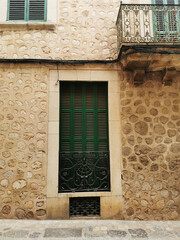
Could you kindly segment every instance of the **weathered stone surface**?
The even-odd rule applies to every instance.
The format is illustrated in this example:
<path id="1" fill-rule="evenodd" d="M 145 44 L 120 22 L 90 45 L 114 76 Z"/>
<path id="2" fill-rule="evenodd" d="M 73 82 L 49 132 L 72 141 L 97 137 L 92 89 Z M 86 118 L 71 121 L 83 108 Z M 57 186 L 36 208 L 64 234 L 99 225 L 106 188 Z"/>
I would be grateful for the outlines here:
<path id="1" fill-rule="evenodd" d="M 109 235 L 111 237 L 118 237 L 122 238 L 126 237 L 127 234 L 126 231 L 114 230 L 109 230 L 107 231 L 107 235 Z"/>
<path id="2" fill-rule="evenodd" d="M 178 160 L 174 160 L 169 163 L 169 169 L 172 171 L 179 171 L 180 167 L 180 160 L 176 159 Z"/>
<path id="3" fill-rule="evenodd" d="M 165 205 L 164 200 L 161 200 L 156 203 L 158 209 L 162 209 Z"/>
<path id="4" fill-rule="evenodd" d="M 132 123 L 134 123 L 138 120 L 138 116 L 134 115 L 131 115 L 129 118 Z"/>
<path id="5" fill-rule="evenodd" d="M 15 211 L 15 216 L 19 219 L 24 219 L 26 215 L 25 210 L 21 209 L 22 208 L 17 208 Z"/>
<path id="6" fill-rule="evenodd" d="M 149 160 L 147 156 L 146 155 L 144 156 L 140 156 L 139 159 L 140 163 L 144 165 L 144 166 L 148 166 L 149 162 Z"/>
<path id="7" fill-rule="evenodd" d="M 158 110 L 154 108 L 150 109 L 150 113 L 153 117 L 154 116 L 158 115 Z"/>
<path id="8" fill-rule="evenodd" d="M 157 153 L 163 153 L 167 151 L 167 146 L 164 144 L 160 144 L 158 145 L 154 148 L 154 152 Z"/>
<path id="9" fill-rule="evenodd" d="M 27 184 L 25 180 L 18 180 L 14 182 L 12 186 L 14 187 L 12 188 L 19 190 L 17 189 L 21 189 L 24 188 Z"/>
<path id="10" fill-rule="evenodd" d="M 4 207 L 3 205 L 2 212 L 4 215 L 9 215 L 11 211 L 11 206 L 9 205 L 5 205 Z"/>
<path id="11" fill-rule="evenodd" d="M 136 145 L 134 148 L 135 153 L 138 155 L 142 154 L 146 154 L 150 152 L 151 152 L 152 148 L 148 147 L 150 146 L 142 145 Z"/>
<path id="12" fill-rule="evenodd" d="M 151 145 L 153 142 L 153 138 L 152 138 L 148 137 L 150 138 L 145 138 L 146 143 L 149 145 Z"/>
<path id="13" fill-rule="evenodd" d="M 157 181 L 153 186 L 154 189 L 157 190 L 161 190 L 163 186 L 162 183 L 163 182 Z"/>
<path id="14" fill-rule="evenodd" d="M 123 157 L 124 156 L 129 156 L 131 154 L 132 150 L 130 147 L 124 147 L 122 150 Z"/>
<path id="15" fill-rule="evenodd" d="M 9 182 L 8 181 L 7 179 L 2 179 L 0 183 L 1 186 L 4 187 L 8 187 Z"/>
<path id="16" fill-rule="evenodd" d="M 133 146 L 135 142 L 135 140 L 134 136 L 129 136 L 127 139 L 129 144 Z"/>
<path id="17" fill-rule="evenodd" d="M 134 238 L 148 238 L 148 235 L 145 230 L 141 229 L 128 229 L 128 230 L 130 233 L 133 239 Z"/>
<path id="18" fill-rule="evenodd" d="M 38 207 L 42 207 L 44 205 L 44 201 L 40 201 L 36 203 L 37 208 Z"/>
<path id="19" fill-rule="evenodd" d="M 140 114 L 145 114 L 146 112 L 146 108 L 143 106 L 141 105 L 137 108 L 136 113 L 142 115 Z"/>
<path id="20" fill-rule="evenodd" d="M 46 210 L 42 209 L 40 209 L 36 210 L 37 217 L 38 216 L 42 216 L 46 215 Z"/>
<path id="21" fill-rule="evenodd" d="M 168 122 L 168 117 L 162 116 L 160 117 L 160 121 L 163 125 L 164 124 Z"/>
<path id="22" fill-rule="evenodd" d="M 154 171 L 158 171 L 159 167 L 158 164 L 152 164 L 150 168 L 150 170 L 154 172 Z"/>
<path id="23" fill-rule="evenodd" d="M 77 237 L 81 237 L 82 235 L 82 229 L 80 228 L 70 229 L 72 228 L 47 228 L 45 231 L 44 237 L 47 238 L 64 238 Z"/>
<path id="24" fill-rule="evenodd" d="M 170 137 L 174 137 L 176 134 L 176 130 L 169 129 L 167 132 L 168 136 Z"/>
<path id="25" fill-rule="evenodd" d="M 26 201 L 24 205 L 24 208 L 28 209 L 32 209 L 34 206 L 34 202 L 32 201 Z"/>
<path id="26" fill-rule="evenodd" d="M 148 131 L 148 127 L 147 123 L 143 122 L 139 122 L 135 124 L 135 130 L 138 134 L 142 135 L 146 135 Z"/>
<path id="27" fill-rule="evenodd" d="M 123 128 L 123 132 L 124 134 L 128 134 L 131 133 L 132 129 L 132 128 L 131 124 L 127 123 L 128 124 L 125 124 Z"/>
<path id="28" fill-rule="evenodd" d="M 134 213 L 134 211 L 132 207 L 128 208 L 126 211 L 128 216 L 132 216 Z"/>
<path id="29" fill-rule="evenodd" d="M 27 238 L 27 237 L 29 233 L 29 231 L 25 230 L 11 230 L 9 231 L 8 231 L 5 233 L 4 234 L 5 237 L 10 238 L 18 239 L 21 238 L 19 239 L 23 238 Z"/>
<path id="30" fill-rule="evenodd" d="M 154 126 L 154 132 L 159 135 L 164 135 L 166 132 L 165 128 L 161 125 L 159 124 L 158 124 Z"/>
<path id="31" fill-rule="evenodd" d="M 162 190 L 161 192 L 161 196 L 164 198 L 168 198 L 169 194 L 168 190 Z"/>
<path id="32" fill-rule="evenodd" d="M 31 165 L 32 169 L 37 170 L 38 170 L 42 168 L 42 162 L 38 161 L 36 161 Z"/>
<path id="33" fill-rule="evenodd" d="M 170 148 L 171 152 L 176 153 L 180 153 L 180 143 L 173 143 Z"/>
<path id="34" fill-rule="evenodd" d="M 30 211 L 26 214 L 26 218 L 29 219 L 33 219 L 34 217 L 34 213 L 31 211 Z"/>
<path id="35" fill-rule="evenodd" d="M 4 160 L 2 159 L 0 159 L 0 169 L 4 169 L 6 166 L 6 164 Z"/>
<path id="36" fill-rule="evenodd" d="M 147 191 L 151 190 L 151 187 L 149 183 L 148 182 L 144 182 L 142 185 L 142 189 L 143 191 Z"/>

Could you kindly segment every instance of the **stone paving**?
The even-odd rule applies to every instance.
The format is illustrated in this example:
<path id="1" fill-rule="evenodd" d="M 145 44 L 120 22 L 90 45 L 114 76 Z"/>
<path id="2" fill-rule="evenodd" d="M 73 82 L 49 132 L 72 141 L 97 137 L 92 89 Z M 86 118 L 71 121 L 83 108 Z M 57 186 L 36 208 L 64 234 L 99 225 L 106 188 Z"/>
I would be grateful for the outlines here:
<path id="1" fill-rule="evenodd" d="M 44 221 L 26 220 L 0 220 L 0 240 L 21 239 L 43 239 L 47 240 L 68 239 L 90 239 L 94 240 L 109 239 L 123 239 L 128 240 L 132 239 L 136 240 L 140 239 L 147 240 L 145 239 L 156 240 L 162 239 L 165 240 L 180 240 L 180 221 L 168 221 L 164 222 L 160 221 L 132 221 L 110 220 L 48 220 Z"/>

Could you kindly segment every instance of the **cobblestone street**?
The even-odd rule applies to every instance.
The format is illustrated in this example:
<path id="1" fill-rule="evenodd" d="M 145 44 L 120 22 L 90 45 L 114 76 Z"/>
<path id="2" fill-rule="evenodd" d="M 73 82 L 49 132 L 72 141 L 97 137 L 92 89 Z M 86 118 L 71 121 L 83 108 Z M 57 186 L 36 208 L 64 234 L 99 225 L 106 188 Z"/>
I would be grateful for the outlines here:
<path id="1" fill-rule="evenodd" d="M 175 240 L 180 239 L 180 221 L 168 221 L 164 222 L 160 221 L 146 221 L 148 222 L 140 221 L 100 220 L 55 220 L 49 221 L 17 220 L 0 220 L 0 240 L 5 239 L 44 239 L 49 240 L 58 239 L 89 239 L 89 238 L 101 240 L 102 239 L 127 239 L 125 240 L 134 239 L 148 239 L 159 240 L 157 239 Z"/>

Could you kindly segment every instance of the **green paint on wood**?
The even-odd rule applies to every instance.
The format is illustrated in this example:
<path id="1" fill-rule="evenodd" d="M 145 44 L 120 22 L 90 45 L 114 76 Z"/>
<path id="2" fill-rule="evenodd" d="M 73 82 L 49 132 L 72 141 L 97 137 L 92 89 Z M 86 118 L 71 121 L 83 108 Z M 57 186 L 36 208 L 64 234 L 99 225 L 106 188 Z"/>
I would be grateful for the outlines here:
<path id="1" fill-rule="evenodd" d="M 25 21 L 40 22 L 47 21 L 47 0 L 8 0 L 8 4 L 7 21 Z"/>
<path id="2" fill-rule="evenodd" d="M 65 82 L 61 82 L 60 107 L 60 152 L 67 151 L 74 152 L 78 151 L 82 152 L 93 151 L 100 151 L 100 144 L 104 146 L 104 151 L 108 151 L 108 112 L 107 83 L 91 83 Z M 98 105 L 98 100 L 102 106 L 104 101 L 104 108 Z M 101 135 L 99 135 L 99 129 L 101 126 Z M 98 90 L 99 88 L 101 91 L 98 95 Z M 68 148 L 68 142 L 70 143 Z"/>

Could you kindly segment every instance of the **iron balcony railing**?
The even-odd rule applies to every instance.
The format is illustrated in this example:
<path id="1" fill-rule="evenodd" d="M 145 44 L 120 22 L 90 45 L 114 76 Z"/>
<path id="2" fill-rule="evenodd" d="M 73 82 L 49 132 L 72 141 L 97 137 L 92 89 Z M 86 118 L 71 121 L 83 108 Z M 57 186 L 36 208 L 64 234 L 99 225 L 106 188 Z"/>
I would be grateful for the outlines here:
<path id="1" fill-rule="evenodd" d="M 143 4 L 139 5 L 129 4 L 122 4 L 119 12 L 117 21 L 118 37 L 118 44 L 119 48 L 123 43 L 175 43 L 180 43 L 180 5 L 157 5 Z"/>
<path id="2" fill-rule="evenodd" d="M 109 152 L 60 152 L 59 159 L 59 192 L 63 193 L 68 192 L 91 192 L 106 191 L 110 191 L 110 171 Z"/>

